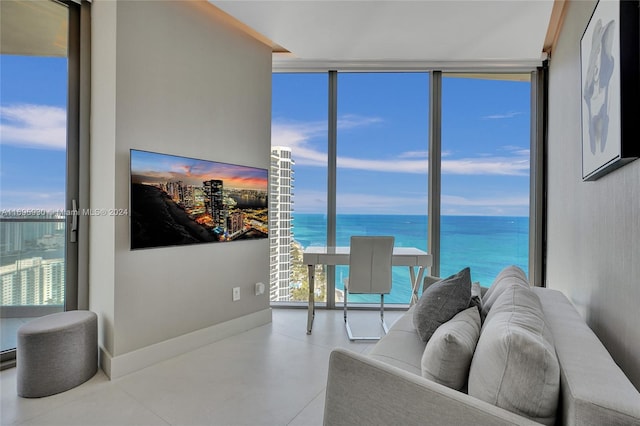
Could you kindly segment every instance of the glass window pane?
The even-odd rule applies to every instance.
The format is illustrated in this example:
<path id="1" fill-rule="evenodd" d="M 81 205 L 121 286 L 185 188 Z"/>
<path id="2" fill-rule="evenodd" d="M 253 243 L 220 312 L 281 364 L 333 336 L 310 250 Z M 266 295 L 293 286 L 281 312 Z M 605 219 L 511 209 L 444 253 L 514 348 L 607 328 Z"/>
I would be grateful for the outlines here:
<path id="1" fill-rule="evenodd" d="M 308 301 L 308 275 L 306 265 L 302 265 L 302 248 L 310 246 L 326 246 L 327 175 L 328 91 L 328 74 L 302 74 L 274 73 L 273 78 L 272 101 L 272 157 L 270 202 L 271 302 Z M 326 302 L 326 279 L 320 266 L 315 276 L 316 302 Z"/>
<path id="2" fill-rule="evenodd" d="M 339 73 L 338 78 L 337 206 L 337 244 L 348 246 L 352 235 L 391 235 L 395 237 L 395 245 L 427 250 L 428 154 L 428 97 L 429 75 L 425 73 Z M 411 291 L 409 268 L 394 267 L 391 295 L 385 297 L 385 303 L 409 304 Z M 343 281 L 348 275 L 348 266 L 336 266 L 336 303 L 343 302 Z M 379 303 L 379 296 L 371 295 L 349 295 L 349 302 Z"/>
<path id="3" fill-rule="evenodd" d="M 34 317 L 64 310 L 65 270 L 65 220 L 67 88 L 67 57 L 33 56 L 26 50 L 23 55 L 0 55 L 1 80 L 0 89 L 2 96 L 0 107 L 0 160 L 2 172 L 0 183 L 0 277 L 2 314 L 1 351 L 15 349 L 17 328 Z M 62 16 L 66 16 L 66 7 L 52 2 L 40 2 L 29 6 L 35 15 L 62 7 Z M 22 48 L 38 47 L 25 41 Z M 20 41 L 13 37 L 7 43 Z"/>
<path id="4" fill-rule="evenodd" d="M 514 264 L 528 271 L 529 162 L 530 138 L 530 83 L 528 74 L 504 77 L 476 76 L 443 76 L 442 123 L 441 276 L 448 276 L 468 265 L 471 269 L 472 280 L 488 287 L 502 268 Z"/>

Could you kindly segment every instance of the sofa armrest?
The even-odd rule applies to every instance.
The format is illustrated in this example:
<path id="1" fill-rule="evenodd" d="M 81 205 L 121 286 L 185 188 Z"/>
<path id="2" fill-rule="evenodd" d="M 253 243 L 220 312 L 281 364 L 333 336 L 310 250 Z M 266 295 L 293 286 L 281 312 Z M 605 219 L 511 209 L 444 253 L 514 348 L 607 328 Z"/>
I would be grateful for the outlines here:
<path id="1" fill-rule="evenodd" d="M 418 424 L 439 425 L 463 424 L 486 425 L 540 425 L 535 422 L 467 395 L 380 361 L 343 349 L 335 349 L 330 356 L 323 425 L 414 425 Z"/>

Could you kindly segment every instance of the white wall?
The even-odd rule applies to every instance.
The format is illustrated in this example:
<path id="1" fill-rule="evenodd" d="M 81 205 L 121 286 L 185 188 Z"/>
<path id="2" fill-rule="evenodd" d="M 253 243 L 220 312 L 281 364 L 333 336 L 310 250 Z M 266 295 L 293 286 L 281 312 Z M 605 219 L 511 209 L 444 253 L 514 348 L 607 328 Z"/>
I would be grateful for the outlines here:
<path id="1" fill-rule="evenodd" d="M 270 159 L 271 49 L 234 29 L 206 2 L 149 1 L 108 1 L 96 0 L 92 9 L 93 30 L 91 208 L 129 208 L 129 149 L 138 149 L 269 169 Z M 130 251 L 129 217 L 92 217 L 90 224 L 90 279 L 91 309 L 101 314 L 101 346 L 110 363 L 131 358 L 132 353 L 145 354 L 165 350 L 169 353 L 186 341 L 181 337 L 261 312 L 269 313 L 258 317 L 258 323 L 270 320 L 268 295 L 254 296 L 253 287 L 256 282 L 269 282 L 269 239 Z M 241 286 L 241 301 L 231 302 L 232 287 Z M 174 342 L 172 350 L 158 343 Z"/>
<path id="2" fill-rule="evenodd" d="M 548 229 L 547 286 L 564 292 L 573 302 L 635 386 L 640 389 L 640 329 L 637 318 L 640 301 L 640 159 L 593 182 L 583 182 L 581 178 L 581 150 L 580 39 L 595 6 L 595 1 L 570 2 L 558 44 L 552 53 L 550 68 L 549 97 Z"/>

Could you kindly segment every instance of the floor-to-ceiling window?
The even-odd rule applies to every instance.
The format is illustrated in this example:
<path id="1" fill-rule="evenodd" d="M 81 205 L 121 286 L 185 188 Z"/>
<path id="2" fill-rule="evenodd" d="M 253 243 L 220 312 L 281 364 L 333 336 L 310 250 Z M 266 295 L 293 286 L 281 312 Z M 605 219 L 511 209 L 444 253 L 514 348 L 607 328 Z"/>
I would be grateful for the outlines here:
<path id="1" fill-rule="evenodd" d="M 69 273 L 68 266 L 70 255 L 68 244 L 70 213 L 68 209 L 68 172 L 78 170 L 68 146 L 68 105 L 76 101 L 69 101 L 69 27 L 76 28 L 75 23 L 71 24 L 69 6 L 53 1 L 28 2 L 2 1 L 2 34 L 0 64 L 2 71 L 0 86 L 2 94 L 0 106 L 0 151 L 2 174 L 0 178 L 0 272 L 2 329 L 0 334 L 3 359 L 16 347 L 16 333 L 19 326 L 32 318 L 63 310 L 67 304 Z"/>
<path id="2" fill-rule="evenodd" d="M 531 91 L 530 74 L 444 74 L 438 114 L 429 110 L 431 73 L 405 72 L 330 72 L 326 74 L 274 74 L 273 97 L 273 146 L 290 146 L 295 182 L 292 212 L 293 233 L 292 266 L 289 299 L 276 299 L 272 279 L 272 300 L 306 301 L 306 269 L 299 262 L 299 250 L 312 245 L 324 245 L 331 230 L 331 221 L 335 220 L 335 245 L 348 245 L 351 235 L 395 235 L 397 245 L 428 249 L 427 213 L 432 195 L 428 193 L 429 122 L 438 116 L 442 136 L 437 142 L 441 154 L 439 198 L 439 227 L 438 268 L 440 277 L 450 275 L 467 266 L 471 267 L 472 279 L 488 286 L 503 266 L 515 264 L 528 269 Z M 348 266 L 336 266 L 334 281 L 331 269 L 319 269 L 315 277 L 320 284 L 317 296 L 326 301 L 326 292 L 335 291 L 335 304 L 340 305 L 344 279 L 348 274 Z M 386 302 L 408 304 L 410 299 L 409 272 L 405 268 L 394 268 L 393 289 Z M 333 180 L 326 153 L 330 151 L 332 126 L 336 127 L 335 174 L 335 218 L 327 217 L 327 205 L 333 195 L 326 182 Z M 380 299 L 374 296 L 355 296 L 353 302 L 373 303 Z M 334 102 L 337 107 L 335 115 L 328 114 Z M 332 93 L 332 77 L 336 77 L 336 90 Z M 272 266 L 275 258 L 272 239 Z"/>
<path id="3" fill-rule="evenodd" d="M 472 280 L 489 287 L 499 271 L 506 266 L 513 264 L 528 269 L 530 162 L 530 73 L 510 75 L 486 75 L 444 74 L 442 82 L 441 204 L 440 275 L 445 277 L 465 267 L 470 265 Z"/>
<path id="4" fill-rule="evenodd" d="M 308 279 L 307 268 L 302 263 L 302 248 L 310 246 L 325 246 L 327 241 L 327 129 L 328 77 L 326 73 L 277 74 L 273 74 L 271 182 L 270 203 L 271 271 L 271 302 L 300 302 L 308 300 Z M 326 301 L 326 278 L 321 268 L 316 275 L 315 300 L 321 302 Z"/>
<path id="5" fill-rule="evenodd" d="M 337 110 L 336 245 L 348 246 L 351 235 L 391 235 L 395 237 L 395 245 L 427 250 L 427 204 L 429 73 L 338 73 Z M 392 292 L 385 299 L 385 303 L 409 304 L 411 294 L 409 268 L 393 268 Z M 336 266 L 336 303 L 342 302 L 343 283 L 348 274 L 348 266 Z M 352 295 L 349 302 L 380 303 L 378 295 Z"/>

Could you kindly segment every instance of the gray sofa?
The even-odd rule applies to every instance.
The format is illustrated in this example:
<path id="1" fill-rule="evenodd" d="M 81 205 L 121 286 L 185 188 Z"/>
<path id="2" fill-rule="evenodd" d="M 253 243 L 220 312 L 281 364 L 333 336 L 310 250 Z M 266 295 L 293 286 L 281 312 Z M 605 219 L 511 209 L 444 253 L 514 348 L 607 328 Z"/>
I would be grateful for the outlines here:
<path id="1" fill-rule="evenodd" d="M 330 356 L 324 415 L 324 425 L 475 425 L 540 424 L 528 418 L 422 377 L 421 372 L 421 360 L 426 344 L 418 337 L 412 321 L 414 306 L 393 325 L 388 334 L 379 341 L 367 356 L 344 349 L 335 349 Z M 540 301 L 547 326 L 553 336 L 559 367 L 559 396 L 555 422 L 562 425 L 640 425 L 640 394 L 615 363 L 603 345 L 582 319 L 568 299 L 559 291 L 541 288 L 531 288 Z"/>

